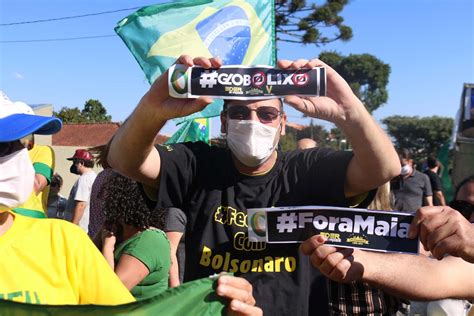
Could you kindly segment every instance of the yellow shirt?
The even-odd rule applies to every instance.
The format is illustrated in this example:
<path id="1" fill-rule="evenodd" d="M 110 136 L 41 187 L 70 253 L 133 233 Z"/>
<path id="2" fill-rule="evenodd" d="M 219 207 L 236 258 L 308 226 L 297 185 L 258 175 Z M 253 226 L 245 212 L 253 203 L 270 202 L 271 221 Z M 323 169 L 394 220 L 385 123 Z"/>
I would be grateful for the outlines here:
<path id="1" fill-rule="evenodd" d="M 12 226 L 4 235 L 0 236 L 0 299 L 36 304 L 60 305 L 67 304 L 84 304 L 115 305 L 135 301 L 133 297 L 106 262 L 104 258 L 86 234 L 77 226 L 63 220 L 53 219 L 35 219 L 12 213 L 15 217 Z"/>
<path id="2" fill-rule="evenodd" d="M 47 201 L 50 189 L 49 185 L 51 181 L 55 165 L 55 159 L 54 152 L 50 146 L 40 145 L 35 144 L 32 149 L 28 151 L 29 156 L 35 170 L 35 173 L 43 176 L 47 179 L 48 184 L 37 196 L 33 190 L 26 202 L 22 205 L 14 209 L 15 212 L 27 216 L 39 218 L 44 218 L 47 213 Z"/>

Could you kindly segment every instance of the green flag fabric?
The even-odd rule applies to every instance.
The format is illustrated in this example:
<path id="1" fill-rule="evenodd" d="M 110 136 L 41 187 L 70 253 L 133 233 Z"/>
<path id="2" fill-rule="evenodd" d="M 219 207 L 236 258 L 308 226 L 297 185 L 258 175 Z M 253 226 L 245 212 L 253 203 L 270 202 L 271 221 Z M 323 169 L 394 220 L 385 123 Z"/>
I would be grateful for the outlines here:
<path id="1" fill-rule="evenodd" d="M 450 154 L 450 149 L 449 151 L 450 143 L 443 145 L 440 149 L 438 153 L 437 159 L 439 160 L 443 167 L 441 170 L 441 175 L 440 175 L 443 192 L 445 196 L 446 202 L 448 203 L 454 199 L 454 192 L 455 190 L 453 186 L 452 181 L 449 170 L 450 162 L 449 164 Z"/>
<path id="2" fill-rule="evenodd" d="M 164 292 L 152 298 L 138 302 L 123 305 L 115 306 L 81 305 L 68 305 L 60 306 L 27 304 L 10 301 L 0 300 L 0 316 L 81 316 L 85 315 L 92 316 L 115 315 L 142 316 L 151 316 L 162 315 L 166 316 L 179 315 L 225 315 L 225 299 L 218 296 L 215 292 L 217 282 L 217 278 L 204 278 L 187 283 L 175 288 L 171 288 Z"/>
<path id="3" fill-rule="evenodd" d="M 172 135 L 170 139 L 165 143 L 168 144 L 184 142 L 192 141 L 193 142 L 197 141 L 201 141 L 209 143 L 210 139 L 209 131 L 210 129 L 210 123 L 208 118 L 203 118 L 199 119 L 189 120 L 182 123 L 180 129 Z"/>
<path id="4" fill-rule="evenodd" d="M 119 21 L 115 31 L 120 36 L 139 64 L 150 83 L 172 65 L 180 55 L 187 54 L 196 57 L 200 56 L 208 58 L 218 56 L 222 59 L 224 64 L 265 65 L 275 66 L 274 0 L 192 0 L 147 6 Z M 219 116 L 222 106 L 222 100 L 218 100 L 200 112 L 184 118 L 176 119 L 177 123 L 195 118 Z"/>

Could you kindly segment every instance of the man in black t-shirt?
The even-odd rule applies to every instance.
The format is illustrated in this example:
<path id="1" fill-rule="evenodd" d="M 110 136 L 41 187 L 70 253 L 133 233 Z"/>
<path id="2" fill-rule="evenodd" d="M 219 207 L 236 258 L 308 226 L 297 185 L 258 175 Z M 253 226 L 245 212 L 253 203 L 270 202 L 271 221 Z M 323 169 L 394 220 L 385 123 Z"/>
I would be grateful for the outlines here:
<path id="1" fill-rule="evenodd" d="M 440 168 L 440 162 L 433 156 L 429 156 L 427 159 L 427 165 L 428 169 L 424 172 L 429 178 L 432 190 L 433 196 L 433 206 L 442 206 L 446 205 L 445 198 L 442 189 L 441 180 L 439 176 L 438 177 L 438 172 Z"/>
<path id="2" fill-rule="evenodd" d="M 328 313 L 326 281 L 317 270 L 311 267 L 310 260 L 299 251 L 297 244 L 268 244 L 250 241 L 247 234 L 247 208 L 300 205 L 335 205 L 346 206 L 361 203 L 370 191 L 399 174 L 400 164 L 391 141 L 370 115 L 343 78 L 327 65 L 316 59 L 301 61 L 279 61 L 278 67 L 285 69 L 311 68 L 321 66 L 326 68 L 328 92 L 326 97 L 307 97 L 287 96 L 284 101 L 309 117 L 325 119 L 334 123 L 345 132 L 353 147 L 353 153 L 341 152 L 318 148 L 284 153 L 276 150 L 280 136 L 285 134 L 286 119 L 281 100 L 276 99 L 252 101 L 227 101 L 221 114 L 221 131 L 226 134 L 227 148 L 210 147 L 200 142 L 160 146 L 154 147 L 154 139 L 167 120 L 188 115 L 201 110 L 213 100 L 208 97 L 193 99 L 176 99 L 168 96 L 168 71 L 157 79 L 132 114 L 113 139 L 108 157 L 110 164 L 121 172 L 157 190 L 160 207 L 180 207 L 187 215 L 185 281 L 224 271 L 241 275 L 251 282 L 257 303 L 267 315 L 323 315 Z M 208 68 L 221 66 L 220 58 L 193 58 L 182 55 L 176 62 L 188 66 L 196 65 Z"/>

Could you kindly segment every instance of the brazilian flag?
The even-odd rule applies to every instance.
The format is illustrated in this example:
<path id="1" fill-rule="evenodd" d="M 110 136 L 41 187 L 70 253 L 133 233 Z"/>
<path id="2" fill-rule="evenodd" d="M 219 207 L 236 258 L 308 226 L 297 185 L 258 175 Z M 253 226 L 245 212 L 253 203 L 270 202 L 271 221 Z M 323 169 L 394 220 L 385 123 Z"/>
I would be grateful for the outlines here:
<path id="1" fill-rule="evenodd" d="M 171 66 L 181 54 L 186 54 L 195 57 L 212 57 L 218 56 L 222 59 L 224 64 L 265 65 L 275 65 L 274 0 L 217 0 L 213 1 L 205 0 L 188 0 L 145 7 L 119 21 L 115 31 L 123 40 L 141 67 L 150 83 Z M 222 101 L 218 100 L 201 112 L 174 121 L 178 123 L 196 118 L 219 116 L 222 106 Z"/>
<path id="2" fill-rule="evenodd" d="M 166 142 L 168 144 L 186 142 L 191 141 L 193 142 L 198 141 L 202 141 L 208 143 L 210 142 L 210 133 L 209 135 L 210 123 L 209 118 L 200 118 L 198 119 L 191 119 L 184 122 L 180 124 L 181 126 L 179 130 Z"/>
<path id="3" fill-rule="evenodd" d="M 81 305 L 67 305 L 61 306 L 28 304 L 0 300 L 0 316 L 80 316 L 87 315 L 91 316 L 114 315 L 141 316 L 170 315 L 226 315 L 225 300 L 215 293 L 217 278 L 205 278 L 185 283 L 178 287 L 170 289 L 152 298 L 138 302 L 115 306 Z"/>

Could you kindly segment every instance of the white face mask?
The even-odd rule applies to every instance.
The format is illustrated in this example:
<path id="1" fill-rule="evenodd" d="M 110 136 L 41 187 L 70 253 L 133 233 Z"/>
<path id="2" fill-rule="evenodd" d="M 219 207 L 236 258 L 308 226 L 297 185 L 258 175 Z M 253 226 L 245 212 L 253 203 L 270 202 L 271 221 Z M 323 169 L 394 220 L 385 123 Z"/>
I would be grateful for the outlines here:
<path id="1" fill-rule="evenodd" d="M 412 173 L 412 167 L 408 164 L 402 166 L 400 175 L 403 176 L 404 176 L 408 175 Z"/>
<path id="2" fill-rule="evenodd" d="M 27 200 L 33 189 L 35 173 L 30 158 L 29 158 L 27 149 L 23 149 L 6 156 L 0 157 L 0 212 L 10 209 L 22 204 Z"/>
<path id="3" fill-rule="evenodd" d="M 278 129 L 252 120 L 237 120 L 229 119 L 227 129 L 227 144 L 229 148 L 239 161 L 245 165 L 251 167 L 259 166 L 267 160 L 276 148 L 277 144 L 275 140 Z"/>

